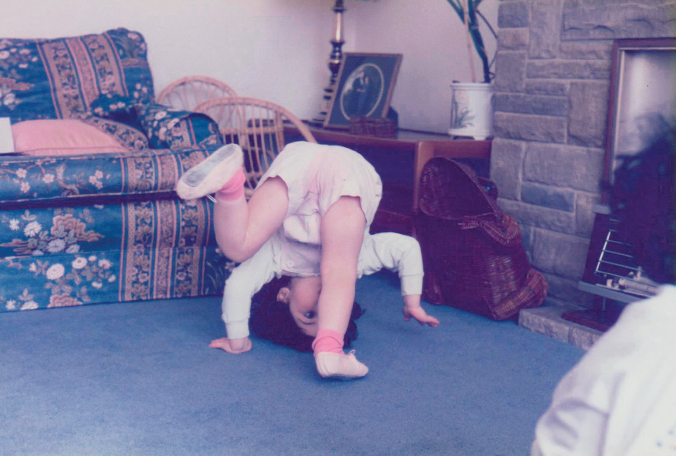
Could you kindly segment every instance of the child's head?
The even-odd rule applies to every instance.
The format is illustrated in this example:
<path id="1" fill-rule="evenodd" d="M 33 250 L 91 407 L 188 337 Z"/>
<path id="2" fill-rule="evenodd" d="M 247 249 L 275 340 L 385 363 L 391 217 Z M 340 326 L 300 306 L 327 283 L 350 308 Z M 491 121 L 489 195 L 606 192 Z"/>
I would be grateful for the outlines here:
<path id="1" fill-rule="evenodd" d="M 306 334 L 315 338 L 318 329 L 317 327 L 318 323 L 317 312 L 319 296 L 321 291 L 321 277 L 317 276 L 312 277 L 295 277 L 290 279 L 287 285 L 280 288 L 277 295 L 277 301 L 287 304 L 290 312 L 297 326 Z"/>
<path id="2" fill-rule="evenodd" d="M 277 344 L 303 352 L 311 352 L 314 339 L 317 330 L 316 323 L 317 319 L 316 312 L 321 284 L 320 277 L 305 278 L 301 279 L 297 278 L 282 277 L 274 280 L 267 284 L 257 293 L 253 296 L 250 320 L 251 331 L 254 336 L 269 340 Z M 364 312 L 355 301 L 344 340 L 344 346 L 348 348 L 358 335 L 356 321 Z"/>
<path id="3" fill-rule="evenodd" d="M 676 277 L 676 241 L 676 219 L 674 215 L 674 175 L 675 145 L 673 131 L 668 131 L 653 142 L 644 152 L 626 159 L 615 175 L 615 183 L 611 202 L 613 211 L 619 219 L 619 231 L 632 246 L 635 258 L 652 280 L 661 283 L 673 283 Z"/>

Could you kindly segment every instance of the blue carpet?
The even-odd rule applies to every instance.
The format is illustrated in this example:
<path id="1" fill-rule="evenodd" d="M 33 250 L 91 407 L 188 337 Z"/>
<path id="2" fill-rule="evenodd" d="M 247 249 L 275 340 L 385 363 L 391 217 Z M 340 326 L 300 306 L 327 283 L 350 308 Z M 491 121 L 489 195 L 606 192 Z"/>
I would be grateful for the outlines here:
<path id="1" fill-rule="evenodd" d="M 371 368 L 367 378 L 351 382 L 322 381 L 316 374 L 312 357 L 254 339 L 252 352 L 237 356 L 206 348 L 211 339 L 224 336 L 218 298 L 130 303 L 0 314 L 0 455 L 13 455 L 347 455 L 527 455 L 536 420 L 546 408 L 557 381 L 582 357 L 583 351 L 518 327 L 512 322 L 496 322 L 448 307 L 425 306 L 442 322 L 436 330 L 403 321 L 397 279 L 387 272 L 359 280 L 357 299 L 367 311 L 360 321 L 360 339 L 354 344 L 359 358 Z"/>

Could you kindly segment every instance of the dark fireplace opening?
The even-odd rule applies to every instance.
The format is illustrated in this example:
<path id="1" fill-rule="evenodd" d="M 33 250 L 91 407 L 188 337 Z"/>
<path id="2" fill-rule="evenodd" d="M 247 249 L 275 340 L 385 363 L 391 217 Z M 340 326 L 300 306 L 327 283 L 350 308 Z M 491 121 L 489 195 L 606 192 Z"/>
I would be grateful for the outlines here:
<path id="1" fill-rule="evenodd" d="M 625 157 L 614 174 L 614 183 L 608 197 L 608 206 L 596 205 L 595 210 L 595 220 L 583 276 L 578 288 L 595 296 L 595 308 L 588 311 L 566 313 L 561 317 L 602 331 L 612 326 L 626 304 L 655 296 L 661 283 L 670 283 L 674 281 L 674 193 L 674 159 L 676 155 L 676 128 L 666 130 L 638 154 Z"/>

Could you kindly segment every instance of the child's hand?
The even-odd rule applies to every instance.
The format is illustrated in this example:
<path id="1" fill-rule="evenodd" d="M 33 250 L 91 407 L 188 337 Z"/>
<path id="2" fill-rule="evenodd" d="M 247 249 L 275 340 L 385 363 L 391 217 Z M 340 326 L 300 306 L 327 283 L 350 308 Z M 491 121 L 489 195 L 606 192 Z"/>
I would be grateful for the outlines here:
<path id="1" fill-rule="evenodd" d="M 422 325 L 426 324 L 435 328 L 439 325 L 439 321 L 435 318 L 427 314 L 420 304 L 420 295 L 408 295 L 403 297 L 404 299 L 404 305 L 403 312 L 405 321 L 409 321 L 412 317 Z"/>
<path id="2" fill-rule="evenodd" d="M 405 321 L 410 321 L 411 317 L 418 321 L 422 325 L 426 324 L 431 327 L 435 328 L 439 325 L 439 321 L 435 318 L 427 314 L 423 308 L 419 306 L 415 307 L 404 306 L 403 311 Z"/>
<path id="3" fill-rule="evenodd" d="M 237 339 L 233 339 L 223 338 L 214 340 L 210 343 L 209 348 L 218 348 L 232 354 L 239 354 L 244 353 L 252 349 L 252 345 L 251 340 L 247 337 Z"/>

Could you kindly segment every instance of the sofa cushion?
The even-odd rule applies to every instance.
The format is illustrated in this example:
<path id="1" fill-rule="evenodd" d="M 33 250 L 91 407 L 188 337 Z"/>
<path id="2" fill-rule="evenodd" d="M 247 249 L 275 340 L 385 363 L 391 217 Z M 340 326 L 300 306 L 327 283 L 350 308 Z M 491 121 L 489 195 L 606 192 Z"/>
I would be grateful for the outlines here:
<path id="1" fill-rule="evenodd" d="M 64 155 L 71 155 L 120 152 L 128 152 L 130 149 L 120 142 L 116 140 L 115 136 L 106 133 L 93 126 L 74 119 L 45 119 L 20 122 L 12 126 L 15 151 L 23 154 L 41 156 Z"/>
<path id="2" fill-rule="evenodd" d="M 150 148 L 155 149 L 169 148 L 176 149 L 190 148 L 197 145 L 218 145 L 223 143 L 219 130 L 218 124 L 205 114 L 178 110 L 154 103 L 141 105 L 136 105 L 136 111 L 141 128 L 147 136 Z"/>
<path id="3" fill-rule="evenodd" d="M 109 93 L 132 98 L 140 102 L 148 102 L 154 99 L 152 77 L 147 60 L 147 50 L 145 40 L 141 34 L 122 28 L 118 28 L 104 33 L 57 39 L 0 39 L 0 117 L 10 117 L 15 121 L 54 118 L 71 118 L 74 114 L 87 112 L 91 104 L 103 94 Z"/>
<path id="4" fill-rule="evenodd" d="M 77 119 L 100 130 L 101 131 L 113 136 L 130 150 L 137 151 L 148 149 L 149 145 L 148 140 L 142 132 L 135 128 L 126 124 L 112 120 L 98 117 L 90 114 L 77 115 Z"/>
<path id="5" fill-rule="evenodd" d="M 132 128 L 142 130 L 148 139 L 149 147 L 153 149 L 159 149 L 170 148 L 175 149 L 188 148 L 198 145 L 217 145 L 222 143 L 217 124 L 205 114 L 179 110 L 155 103 L 138 103 L 132 98 L 109 94 L 104 94 L 91 105 L 91 116 L 98 118 L 102 118 L 122 123 Z"/>
<path id="6" fill-rule="evenodd" d="M 134 128 L 140 129 L 141 125 L 138 121 L 138 117 L 136 111 L 136 105 L 137 103 L 135 99 L 114 94 L 109 93 L 102 95 L 90 105 L 90 112 L 93 116 L 104 118 L 125 124 Z"/>

